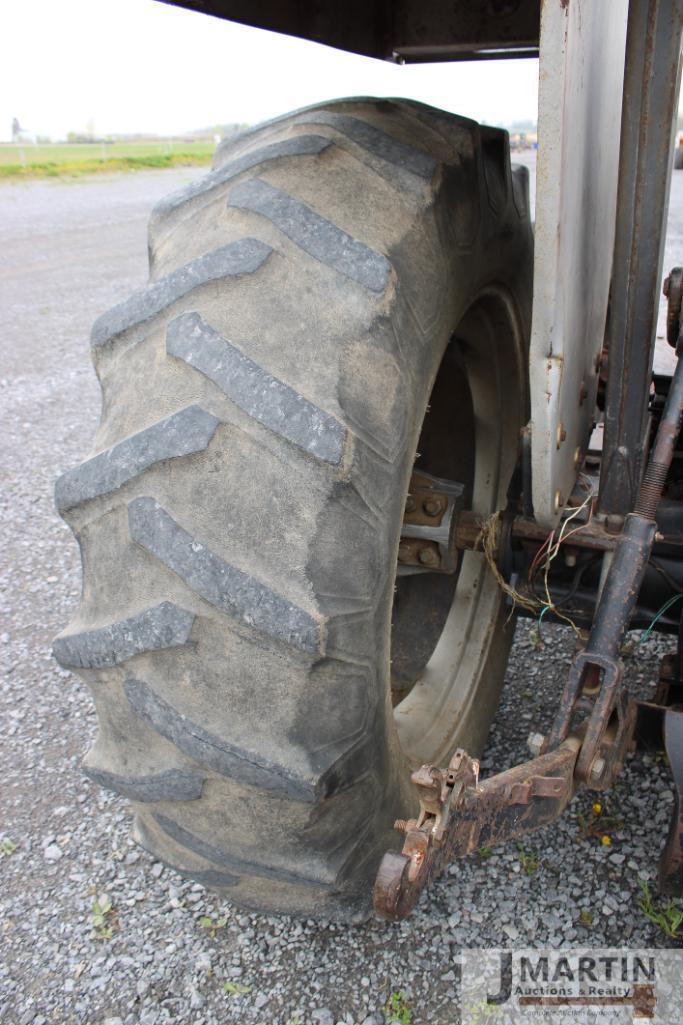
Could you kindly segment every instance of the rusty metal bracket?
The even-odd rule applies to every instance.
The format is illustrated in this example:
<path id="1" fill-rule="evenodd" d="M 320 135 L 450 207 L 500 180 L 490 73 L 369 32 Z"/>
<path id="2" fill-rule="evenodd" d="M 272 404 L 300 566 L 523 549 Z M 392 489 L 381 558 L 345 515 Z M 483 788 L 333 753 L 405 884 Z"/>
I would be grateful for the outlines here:
<path id="1" fill-rule="evenodd" d="M 412 774 L 411 779 L 418 792 L 420 811 L 417 819 L 399 820 L 394 824 L 397 830 L 406 834 L 402 852 L 387 851 L 382 859 L 375 884 L 373 897 L 375 910 L 383 917 L 393 919 L 403 918 L 412 910 L 422 889 L 440 875 L 452 857 L 452 833 L 456 814 L 462 806 L 467 788 L 477 784 L 480 763 L 458 748 L 446 770 L 430 765 L 424 765 Z"/>
<path id="2" fill-rule="evenodd" d="M 560 748 L 480 782 L 478 778 L 479 763 L 461 750 L 457 751 L 447 771 L 428 764 L 422 767 L 411 776 L 420 798 L 420 813 L 417 820 L 399 821 L 394 826 L 406 834 L 402 852 L 387 851 L 383 857 L 376 879 L 373 896 L 375 911 L 384 918 L 399 919 L 406 917 L 414 907 L 422 890 L 441 874 L 452 859 L 470 854 L 481 847 L 523 835 L 551 822 L 561 814 L 574 793 L 574 768 L 580 745 L 579 738 L 569 738 Z"/>
<path id="3" fill-rule="evenodd" d="M 586 716 L 583 725 L 583 741 L 576 767 L 577 779 L 591 789 L 604 790 L 611 786 L 622 767 L 627 753 L 632 744 L 636 721 L 636 704 L 625 695 L 621 687 L 623 670 L 620 662 L 598 652 L 583 650 L 575 656 L 553 726 L 548 737 L 543 739 L 539 745 L 541 750 L 553 749 L 564 741 L 575 718 L 582 714 Z"/>
<path id="4" fill-rule="evenodd" d="M 398 575 L 429 572 L 452 573 L 458 568 L 459 553 L 453 543 L 453 530 L 464 501 L 465 487 L 462 483 L 438 478 L 421 471 L 414 471 L 411 478 L 404 515 L 398 554 Z"/>

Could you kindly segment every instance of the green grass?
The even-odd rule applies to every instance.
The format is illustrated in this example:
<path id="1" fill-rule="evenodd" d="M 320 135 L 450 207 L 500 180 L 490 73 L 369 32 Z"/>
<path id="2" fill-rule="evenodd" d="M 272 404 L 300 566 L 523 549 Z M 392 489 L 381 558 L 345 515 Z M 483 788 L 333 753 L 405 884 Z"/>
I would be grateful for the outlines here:
<path id="1" fill-rule="evenodd" d="M 395 991 L 390 994 L 384 1009 L 387 1022 L 391 1025 L 411 1025 L 413 1016 L 413 1013 L 407 1001 L 406 994 L 401 991 Z"/>
<path id="2" fill-rule="evenodd" d="M 208 916 L 203 916 L 198 920 L 201 927 L 209 931 L 212 939 L 215 939 L 218 930 L 225 927 L 227 923 L 227 917 L 220 917 L 215 920 Z"/>
<path id="3" fill-rule="evenodd" d="M 223 987 L 224 991 L 230 996 L 236 995 L 239 996 L 248 994 L 252 991 L 252 987 L 247 985 L 233 982 L 224 982 Z"/>
<path id="4" fill-rule="evenodd" d="M 519 860 L 522 870 L 526 875 L 530 876 L 534 874 L 538 867 L 538 855 L 536 851 L 532 849 L 526 851 L 522 844 L 518 844 Z"/>
<path id="5" fill-rule="evenodd" d="M 683 939 L 683 909 L 672 899 L 655 901 L 652 896 L 647 881 L 642 878 L 638 880 L 641 890 L 641 895 L 638 902 L 641 910 L 648 919 L 654 924 L 670 939 L 678 940 Z"/>
<path id="6" fill-rule="evenodd" d="M 0 180 L 54 177 L 70 177 L 105 172 L 132 170 L 143 168 L 164 168 L 185 165 L 204 165 L 210 163 L 214 148 L 213 143 L 166 140 L 157 142 L 34 145 L 28 144 L 0 144 Z"/>
<path id="7" fill-rule="evenodd" d="M 96 938 L 103 940 L 111 940 L 113 933 L 113 927 L 116 921 L 115 910 L 108 895 L 102 894 L 94 899 L 92 904 L 90 920 L 93 927 Z"/>

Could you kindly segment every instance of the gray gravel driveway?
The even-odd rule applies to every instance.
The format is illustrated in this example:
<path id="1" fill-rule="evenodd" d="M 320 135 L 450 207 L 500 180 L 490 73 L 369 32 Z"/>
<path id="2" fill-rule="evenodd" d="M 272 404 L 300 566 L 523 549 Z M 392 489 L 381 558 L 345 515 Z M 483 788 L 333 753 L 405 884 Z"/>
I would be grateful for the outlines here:
<path id="1" fill-rule="evenodd" d="M 127 803 L 89 783 L 79 772 L 79 762 L 97 730 L 91 699 L 81 683 L 54 663 L 49 642 L 70 618 L 79 597 L 80 579 L 77 546 L 53 509 L 53 478 L 85 456 L 97 423 L 100 394 L 89 363 L 88 334 L 94 317 L 144 282 L 146 273 L 146 217 L 155 200 L 199 173 L 191 170 L 142 173 L 68 183 L 42 182 L 0 187 L 0 420 L 2 427 L 0 598 L 0 782 L 0 1021 L 18 1025 L 223 1025 L 234 1022 L 326 1025 L 381 1022 L 389 994 L 403 991 L 414 1024 L 449 1025 L 457 1021 L 458 952 L 464 947 L 551 944 L 670 946 L 638 908 L 639 878 L 653 878 L 671 807 L 669 774 L 661 759 L 635 755 L 597 820 L 585 795 L 576 799 L 563 820 L 519 845 L 513 843 L 458 864 L 434 888 L 408 922 L 392 926 L 373 921 L 351 928 L 242 914 L 198 885 L 186 882 L 131 844 Z M 543 648 L 532 646 L 528 621 L 519 624 L 504 696 L 483 763 L 487 772 L 526 758 L 525 739 L 533 725 L 548 723 L 571 656 L 573 638 L 562 628 L 546 627 Z M 666 641 L 653 639 L 637 648 L 626 665 L 631 685 L 640 688 L 653 678 Z M 92 920 L 95 900 L 105 909 L 100 926 Z"/>

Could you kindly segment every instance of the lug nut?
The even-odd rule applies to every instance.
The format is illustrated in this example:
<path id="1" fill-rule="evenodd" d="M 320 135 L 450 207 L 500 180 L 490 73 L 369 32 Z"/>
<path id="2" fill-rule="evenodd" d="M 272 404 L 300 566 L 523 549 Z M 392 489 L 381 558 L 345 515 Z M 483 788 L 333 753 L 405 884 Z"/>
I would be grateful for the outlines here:
<path id="1" fill-rule="evenodd" d="M 415 500 L 412 495 L 408 495 L 405 505 L 405 512 L 410 513 L 414 511 L 416 506 Z"/>
<path id="2" fill-rule="evenodd" d="M 435 498 L 427 498 L 423 504 L 423 508 L 426 514 L 432 517 L 438 515 L 441 509 L 441 503 L 439 499 Z"/>
<path id="3" fill-rule="evenodd" d="M 428 567 L 434 567 L 438 566 L 440 560 L 435 550 L 426 546 L 420 550 L 418 555 L 418 559 L 421 564 Z"/>
<path id="4" fill-rule="evenodd" d="M 557 427 L 556 446 L 558 450 L 566 439 L 567 435 L 566 430 L 562 422 L 560 422 Z"/>

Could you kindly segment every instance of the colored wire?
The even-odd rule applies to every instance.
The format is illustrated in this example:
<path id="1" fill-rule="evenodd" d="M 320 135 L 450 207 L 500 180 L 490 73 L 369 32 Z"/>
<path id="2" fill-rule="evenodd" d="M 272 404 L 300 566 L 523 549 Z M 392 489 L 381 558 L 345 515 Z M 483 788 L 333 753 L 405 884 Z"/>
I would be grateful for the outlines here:
<path id="1" fill-rule="evenodd" d="M 537 622 L 537 628 L 539 641 L 543 642 L 542 641 L 541 627 L 543 618 L 544 616 L 553 606 L 545 604 L 542 609 L 539 616 Z"/>
<path id="2" fill-rule="evenodd" d="M 542 557 L 545 552 L 547 546 L 551 543 L 554 536 L 554 530 L 552 530 L 537 551 L 530 566 L 528 574 L 528 580 L 531 585 L 539 564 Z"/>
<path id="3" fill-rule="evenodd" d="M 683 598 L 683 593 L 678 593 L 672 598 L 662 606 L 656 614 L 647 628 L 641 635 L 640 640 L 637 644 L 642 644 L 648 639 L 650 634 L 654 628 L 655 623 L 680 599 L 678 598 Z"/>
<path id="4" fill-rule="evenodd" d="M 592 493 L 589 493 L 583 503 L 574 510 L 566 519 L 563 523 L 556 544 L 549 546 L 544 566 L 544 584 L 546 596 L 546 604 L 551 607 L 553 604 L 549 588 L 549 572 L 552 561 L 556 558 L 565 539 L 565 532 L 568 525 L 575 517 L 581 513 L 592 500 Z M 567 620 L 573 627 L 576 632 L 579 632 L 575 625 L 569 618 L 560 613 L 557 614 L 562 618 Z"/>
<path id="5" fill-rule="evenodd" d="M 531 594 L 527 595 L 519 593 L 504 580 L 497 565 L 497 544 L 500 526 L 500 514 L 496 513 L 481 523 L 480 535 L 477 540 L 477 547 L 481 547 L 488 563 L 501 588 L 512 601 L 512 611 L 517 603 L 531 612 L 540 612 L 537 622 L 539 633 L 544 615 L 550 611 L 571 626 L 575 633 L 580 634 L 579 629 L 570 617 L 560 611 L 558 606 L 554 603 L 549 588 L 549 572 L 551 563 L 557 556 L 563 543 L 574 534 L 589 524 L 592 518 L 592 503 L 587 522 L 573 529 L 567 535 L 567 527 L 593 500 L 592 486 L 580 479 L 581 486 L 588 492 L 584 500 L 563 522 L 556 540 L 556 533 L 553 529 L 536 552 L 529 568 L 527 579 Z M 535 575 L 542 566 L 544 574 L 545 603 L 533 594 L 533 584 Z"/>

